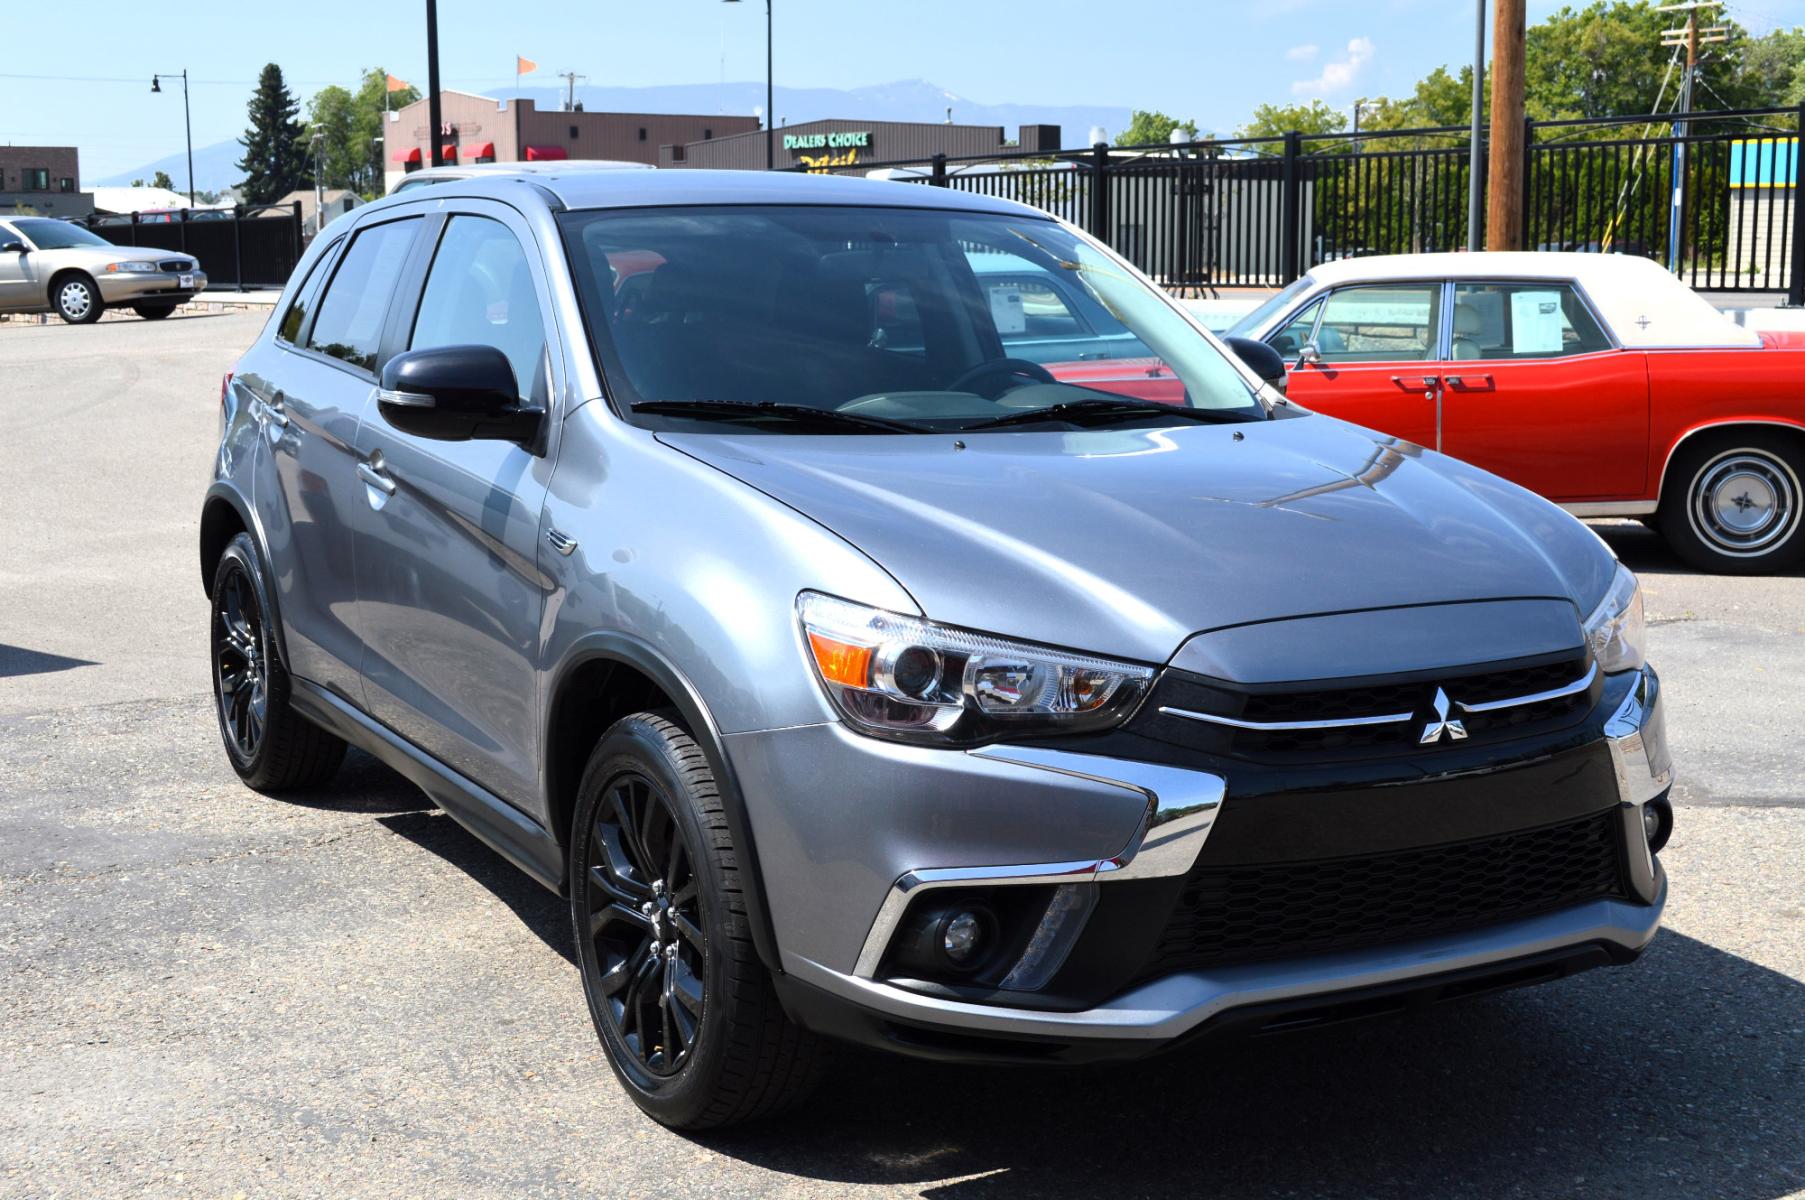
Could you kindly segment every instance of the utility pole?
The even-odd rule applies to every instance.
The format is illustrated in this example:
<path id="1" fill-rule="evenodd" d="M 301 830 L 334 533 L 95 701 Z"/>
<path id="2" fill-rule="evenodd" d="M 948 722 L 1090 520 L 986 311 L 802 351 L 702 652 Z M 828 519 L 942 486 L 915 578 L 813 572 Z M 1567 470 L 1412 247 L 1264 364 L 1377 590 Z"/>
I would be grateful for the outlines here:
<path id="1" fill-rule="evenodd" d="M 429 164 L 435 167 L 443 165 L 442 120 L 440 85 L 436 0 L 426 0 L 426 22 L 429 86 Z"/>
<path id="2" fill-rule="evenodd" d="M 1526 28 L 1525 0 L 1495 0 L 1491 101 L 1490 141 L 1486 245 L 1488 250 L 1521 250 L 1523 239 L 1523 199 L 1528 150 L 1524 117 L 1524 63 Z"/>
<path id="3" fill-rule="evenodd" d="M 1482 249 L 1481 233 L 1484 189 L 1482 158 L 1482 89 L 1485 72 L 1486 19 L 1486 0 L 1475 0 L 1475 47 L 1472 79 L 1470 129 L 1467 250 L 1476 252 Z"/>
<path id="4" fill-rule="evenodd" d="M 559 77 L 565 79 L 567 86 L 567 98 L 564 112 L 575 111 L 574 89 L 579 80 L 586 81 L 588 76 L 569 71 L 558 73 Z"/>
<path id="5" fill-rule="evenodd" d="M 1686 23 L 1683 27 L 1662 30 L 1660 44 L 1664 47 L 1685 47 L 1687 53 L 1685 73 L 1682 80 L 1678 110 L 1682 119 L 1676 122 L 1668 244 L 1668 266 L 1671 271 L 1679 272 L 1683 243 L 1687 123 L 1683 118 L 1692 111 L 1693 89 L 1700 58 L 1699 47 L 1703 44 L 1720 43 L 1728 40 L 1730 27 L 1718 25 L 1701 28 L 1699 24 L 1699 9 L 1721 9 L 1722 0 L 1689 0 L 1661 6 L 1654 11 L 1686 13 Z"/>

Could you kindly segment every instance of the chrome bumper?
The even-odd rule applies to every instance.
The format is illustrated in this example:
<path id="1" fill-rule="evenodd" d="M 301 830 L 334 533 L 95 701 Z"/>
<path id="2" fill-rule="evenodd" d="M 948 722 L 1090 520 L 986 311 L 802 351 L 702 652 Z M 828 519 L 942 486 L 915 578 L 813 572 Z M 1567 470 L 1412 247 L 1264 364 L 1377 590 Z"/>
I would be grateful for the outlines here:
<path id="1" fill-rule="evenodd" d="M 1588 944 L 1602 944 L 1633 955 L 1654 938 L 1664 906 L 1667 879 L 1647 847 L 1642 808 L 1668 791 L 1673 779 L 1656 674 L 1647 667 L 1604 727 L 1616 773 L 1633 900 L 1596 900 L 1550 914 L 1471 931 L 1379 947 L 1171 975 L 1137 987 L 1089 1010 L 1065 1012 L 972 1003 L 923 995 L 872 978 L 909 902 L 920 889 L 978 883 L 1083 883 L 1187 873 L 1209 832 L 1225 793 L 1222 779 L 1205 773 L 1023 746 L 997 746 L 971 752 L 975 756 L 1128 789 L 1146 797 L 1146 815 L 1134 838 L 1115 857 L 1099 860 L 978 868 L 918 869 L 899 878 L 873 922 L 853 974 L 841 973 L 797 953 L 783 952 L 784 970 L 824 991 L 889 1018 L 971 1032 L 1062 1039 L 1170 1040 L 1229 1010 L 1458 972 Z"/>

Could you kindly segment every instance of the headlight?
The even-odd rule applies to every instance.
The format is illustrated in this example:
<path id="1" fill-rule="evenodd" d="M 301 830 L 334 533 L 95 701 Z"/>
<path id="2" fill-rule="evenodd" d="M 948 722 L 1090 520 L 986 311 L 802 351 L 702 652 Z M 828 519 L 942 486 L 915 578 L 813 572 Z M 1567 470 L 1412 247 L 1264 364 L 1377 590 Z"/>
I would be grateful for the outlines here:
<path id="1" fill-rule="evenodd" d="M 126 261 L 110 263 L 105 268 L 106 273 L 156 273 L 159 269 L 156 263 L 145 261 Z"/>
<path id="2" fill-rule="evenodd" d="M 1601 672 L 1610 673 L 1637 669 L 1644 664 L 1645 627 L 1643 602 L 1638 580 L 1630 570 L 1619 564 L 1609 589 L 1585 623 L 1585 635 Z"/>
<path id="3" fill-rule="evenodd" d="M 1087 731 L 1110 726 L 1125 718 L 1145 692 L 1154 674 L 1151 668 L 1080 655 L 948 627 L 806 591 L 798 598 L 798 614 L 808 651 L 822 685 L 845 720 L 862 733 L 942 744 L 968 744 L 999 736 Z"/>

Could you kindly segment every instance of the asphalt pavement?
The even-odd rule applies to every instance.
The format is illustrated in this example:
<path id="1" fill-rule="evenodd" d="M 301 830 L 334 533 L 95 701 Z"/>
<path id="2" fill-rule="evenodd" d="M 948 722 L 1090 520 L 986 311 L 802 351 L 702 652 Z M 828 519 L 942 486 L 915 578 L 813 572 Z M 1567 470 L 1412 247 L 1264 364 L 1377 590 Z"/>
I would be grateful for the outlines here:
<path id="1" fill-rule="evenodd" d="M 688 1138 L 660 1129 L 620 1095 L 588 1026 L 562 907 L 379 765 L 357 754 L 328 789 L 277 801 L 246 790 L 225 765 L 207 693 L 205 605 L 195 558 L 198 509 L 216 431 L 219 377 L 262 325 L 262 315 L 180 315 L 158 324 L 118 320 L 89 327 L 0 325 L 0 1075 L 0 1196 L 383 1196 L 1195 1196 L 1778 1197 L 1805 1194 L 1805 650 L 1805 576 L 1729 580 L 1690 574 L 1637 523 L 1597 527 L 1644 579 L 1680 775 L 1667 926 L 1639 963 L 1393 1021 L 1263 1041 L 1134 1067 L 1068 1071 L 952 1069 L 848 1051 L 815 1099 L 784 1118 L 724 1134 Z"/>

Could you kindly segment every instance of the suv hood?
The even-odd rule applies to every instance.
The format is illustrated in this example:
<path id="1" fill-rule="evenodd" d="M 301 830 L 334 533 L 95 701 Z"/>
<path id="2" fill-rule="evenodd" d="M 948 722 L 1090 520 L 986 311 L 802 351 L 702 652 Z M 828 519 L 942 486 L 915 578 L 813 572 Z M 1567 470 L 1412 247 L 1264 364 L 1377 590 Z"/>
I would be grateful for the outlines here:
<path id="1" fill-rule="evenodd" d="M 1531 597 L 1565 599 L 1576 605 L 1575 626 L 1608 586 L 1615 560 L 1594 535 L 1561 510 L 1510 483 L 1420 447 L 1322 416 L 1308 415 L 1265 422 L 1156 429 L 988 433 L 915 435 L 837 436 L 659 434 L 661 440 L 780 500 L 843 536 L 891 572 L 931 620 L 1158 664 L 1193 633 L 1289 617 L 1449 602 Z"/>

